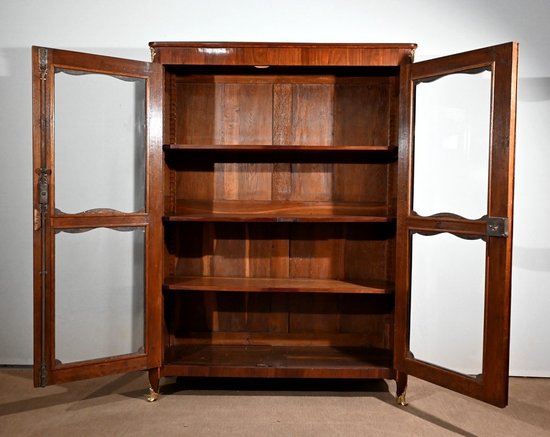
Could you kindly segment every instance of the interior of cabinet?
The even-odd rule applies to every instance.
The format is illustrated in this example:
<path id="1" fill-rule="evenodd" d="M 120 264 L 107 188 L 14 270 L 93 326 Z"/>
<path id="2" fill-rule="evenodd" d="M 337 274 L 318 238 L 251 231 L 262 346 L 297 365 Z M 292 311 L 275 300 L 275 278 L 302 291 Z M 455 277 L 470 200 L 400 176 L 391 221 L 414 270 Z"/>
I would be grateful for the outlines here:
<path id="1" fill-rule="evenodd" d="M 392 377 L 391 338 L 393 323 L 393 296 L 395 241 L 397 68 L 200 67 L 180 66 L 166 69 L 165 170 L 164 226 L 165 230 L 165 369 L 169 374 L 235 376 Z"/>
<path id="2" fill-rule="evenodd" d="M 251 67 L 200 67 L 184 66 L 171 69 L 170 93 L 172 98 L 169 117 L 171 118 L 170 143 L 184 144 L 259 145 L 378 146 L 396 146 L 396 133 L 389 127 L 395 117 L 391 113 L 398 110 L 394 101 L 397 91 L 397 68 L 324 67 L 271 67 L 266 69 Z"/>

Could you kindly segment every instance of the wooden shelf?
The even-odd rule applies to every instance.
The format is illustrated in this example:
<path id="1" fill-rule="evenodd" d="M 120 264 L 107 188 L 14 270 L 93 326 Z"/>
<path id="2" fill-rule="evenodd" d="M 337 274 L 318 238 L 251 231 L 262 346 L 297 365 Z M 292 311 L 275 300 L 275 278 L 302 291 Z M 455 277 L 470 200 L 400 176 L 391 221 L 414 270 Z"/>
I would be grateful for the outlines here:
<path id="1" fill-rule="evenodd" d="M 288 292 L 311 293 L 338 293 L 361 294 L 391 294 L 394 290 L 393 284 L 386 281 L 346 281 L 331 279 L 272 278 L 254 278 L 220 277 L 177 276 L 165 279 L 164 285 L 165 289 L 175 291 L 200 291 L 223 292 Z"/>
<path id="2" fill-rule="evenodd" d="M 292 151 L 297 152 L 304 151 L 327 152 L 388 152 L 397 150 L 397 146 L 379 145 L 284 145 L 262 144 L 165 144 L 162 148 L 166 151 L 198 151 L 205 150 L 231 152 L 281 152 Z"/>
<path id="3" fill-rule="evenodd" d="M 382 203 L 372 203 L 368 204 L 358 203 L 302 202 L 252 201 L 220 201 L 210 202 L 188 201 L 178 201 L 176 207 L 176 213 L 165 216 L 164 221 L 175 222 L 189 221 L 222 222 L 360 222 L 383 223 L 391 222 L 396 219 L 387 215 L 387 206 Z"/>
<path id="4" fill-rule="evenodd" d="M 356 222 L 385 223 L 395 220 L 387 217 L 360 216 L 320 215 L 309 215 L 300 217 L 296 216 L 276 216 L 245 214 L 228 214 L 212 213 L 210 214 L 194 214 L 172 215 L 164 217 L 164 220 L 168 222 L 274 222 L 285 223 L 314 222 L 321 223 L 326 222 L 347 223 Z"/>
<path id="5" fill-rule="evenodd" d="M 396 377 L 392 368 L 392 355 L 391 350 L 354 347 L 349 348 L 323 347 L 252 346 L 248 345 L 227 346 L 209 345 L 186 345 L 169 347 L 165 353 L 164 375 L 171 376 L 266 377 L 278 377 L 343 378 L 381 378 L 388 379 Z"/>

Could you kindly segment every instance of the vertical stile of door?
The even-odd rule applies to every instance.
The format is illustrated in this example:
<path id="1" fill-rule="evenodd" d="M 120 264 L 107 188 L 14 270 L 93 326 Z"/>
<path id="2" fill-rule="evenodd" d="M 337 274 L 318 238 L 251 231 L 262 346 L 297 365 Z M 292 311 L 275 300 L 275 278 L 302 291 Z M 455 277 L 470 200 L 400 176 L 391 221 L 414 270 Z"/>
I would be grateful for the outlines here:
<path id="1" fill-rule="evenodd" d="M 35 385 L 47 386 L 46 347 L 46 301 L 49 264 L 48 257 L 48 245 L 47 219 L 49 208 L 49 178 L 51 174 L 51 169 L 47 168 L 47 145 L 50 136 L 51 116 L 47 102 L 48 96 L 48 89 L 51 89 L 52 78 L 51 71 L 48 67 L 49 54 L 46 48 L 39 48 L 34 50 L 33 55 L 38 58 L 35 62 L 38 66 L 38 71 L 34 67 L 33 94 L 33 105 L 40 107 L 39 111 L 34 113 L 33 125 L 39 127 L 34 129 L 34 135 L 40 136 L 34 141 L 40 145 L 34 152 L 35 171 L 34 176 L 34 206 L 34 226 L 35 238 L 39 240 L 39 250 L 35 250 L 34 262 L 35 266 L 35 287 L 39 290 L 35 291 L 35 307 L 39 309 L 35 314 L 35 337 L 41 338 L 39 350 L 35 352 L 35 356 L 39 356 L 38 372 L 34 375 Z M 50 82 L 48 87 L 46 80 Z"/>

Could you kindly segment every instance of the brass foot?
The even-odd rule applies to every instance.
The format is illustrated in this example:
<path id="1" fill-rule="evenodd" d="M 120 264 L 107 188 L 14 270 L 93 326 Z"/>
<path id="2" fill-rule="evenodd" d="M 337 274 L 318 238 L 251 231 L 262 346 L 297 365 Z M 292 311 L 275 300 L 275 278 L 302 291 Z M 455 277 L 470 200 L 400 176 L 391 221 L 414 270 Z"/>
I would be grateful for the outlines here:
<path id="1" fill-rule="evenodd" d="M 155 402 L 157 399 L 158 401 L 159 393 L 155 391 L 151 386 L 149 389 L 149 394 L 147 398 L 147 401 L 150 402 Z"/>
<path id="2" fill-rule="evenodd" d="M 408 402 L 406 400 L 406 389 L 401 395 L 397 396 L 396 400 L 397 404 L 401 405 L 402 406 L 407 406 L 408 404 Z"/>

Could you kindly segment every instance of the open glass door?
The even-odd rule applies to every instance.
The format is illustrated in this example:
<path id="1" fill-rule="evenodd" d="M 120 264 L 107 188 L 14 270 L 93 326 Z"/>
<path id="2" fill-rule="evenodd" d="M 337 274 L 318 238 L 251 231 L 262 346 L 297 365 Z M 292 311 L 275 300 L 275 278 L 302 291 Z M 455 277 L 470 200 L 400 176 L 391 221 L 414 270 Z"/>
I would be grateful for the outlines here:
<path id="1" fill-rule="evenodd" d="M 161 200 L 162 68 L 156 64 L 37 47 L 33 47 L 33 121 L 34 201 L 34 384 L 40 386 L 160 366 L 161 268 Z"/>
<path id="2" fill-rule="evenodd" d="M 509 349 L 513 180 L 517 67 L 517 43 L 502 45 L 404 66 L 401 84 L 401 137 L 399 162 L 395 347 L 395 365 L 398 370 L 501 407 L 507 405 Z"/>

